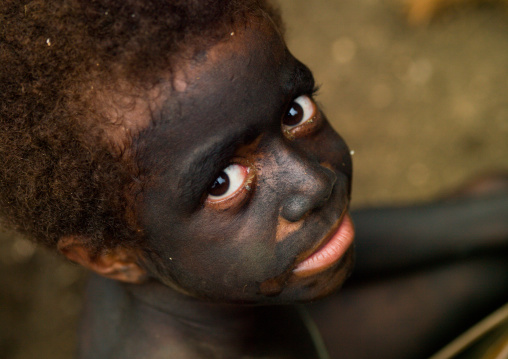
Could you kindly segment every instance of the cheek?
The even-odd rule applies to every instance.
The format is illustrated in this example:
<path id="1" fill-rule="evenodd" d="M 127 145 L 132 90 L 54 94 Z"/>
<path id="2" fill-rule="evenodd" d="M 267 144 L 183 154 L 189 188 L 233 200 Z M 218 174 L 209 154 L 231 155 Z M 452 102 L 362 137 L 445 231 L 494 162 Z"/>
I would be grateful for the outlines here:
<path id="1" fill-rule="evenodd" d="M 263 211 L 257 211 L 250 214 L 247 219 L 240 216 L 236 218 L 226 218 L 222 215 L 199 215 L 189 223 L 173 226 L 171 235 L 164 239 L 166 245 L 155 244 L 161 251 L 160 255 L 163 259 L 163 265 L 168 273 L 167 277 L 175 281 L 187 291 L 201 295 L 212 297 L 226 294 L 232 297 L 238 296 L 238 291 L 242 290 L 251 295 L 257 292 L 258 284 L 269 278 L 279 275 L 291 265 L 292 259 L 275 240 L 276 216 L 274 221 L 268 216 L 259 219 L 256 213 L 262 215 Z"/>
<path id="2" fill-rule="evenodd" d="M 259 290 L 259 283 L 279 275 L 290 268 L 299 249 L 277 240 L 278 214 L 277 196 L 265 187 L 265 191 L 256 188 L 253 198 L 241 208 L 237 210 L 214 211 L 203 208 L 192 214 L 186 215 L 176 210 L 179 206 L 169 206 L 159 193 L 151 192 L 145 195 L 143 225 L 150 248 L 155 254 L 152 258 L 154 263 L 147 265 L 155 276 L 168 285 L 176 285 L 185 291 L 201 297 L 224 299 L 227 293 L 228 298 L 255 298 Z"/>

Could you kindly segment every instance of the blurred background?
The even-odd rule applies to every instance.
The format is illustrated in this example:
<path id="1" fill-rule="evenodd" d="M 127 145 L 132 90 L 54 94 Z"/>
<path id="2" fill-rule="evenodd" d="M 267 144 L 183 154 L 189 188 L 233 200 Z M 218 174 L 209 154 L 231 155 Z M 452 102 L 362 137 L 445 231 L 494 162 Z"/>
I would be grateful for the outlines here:
<path id="1" fill-rule="evenodd" d="M 434 8 L 425 5 L 434 1 L 420 0 L 407 15 L 408 3 L 401 0 L 278 0 L 288 28 L 286 34 L 290 50 L 313 70 L 318 84 L 322 85 L 317 98 L 335 128 L 347 141 L 354 153 L 353 207 L 422 202 L 430 200 L 449 191 L 477 175 L 508 170 L 508 6 L 506 2 L 448 0 L 452 5 L 433 14 Z M 15 235 L 0 233 L 0 357 L 12 359 L 43 358 L 63 359 L 72 357 L 86 273 L 77 267 Z"/>

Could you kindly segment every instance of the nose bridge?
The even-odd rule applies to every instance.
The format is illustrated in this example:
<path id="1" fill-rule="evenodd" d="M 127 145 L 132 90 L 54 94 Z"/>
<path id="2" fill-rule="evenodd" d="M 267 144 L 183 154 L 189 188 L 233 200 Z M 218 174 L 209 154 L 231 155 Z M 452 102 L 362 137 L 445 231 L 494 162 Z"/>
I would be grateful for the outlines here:
<path id="1" fill-rule="evenodd" d="M 318 160 L 313 158 L 304 152 L 296 150 L 287 145 L 279 149 L 278 154 L 276 170 L 279 184 L 281 183 L 282 199 L 280 215 L 285 219 L 292 222 L 298 221 L 302 218 L 310 211 L 323 206 L 327 201 L 331 194 L 337 179 L 336 174 L 330 169 L 320 164 Z"/>

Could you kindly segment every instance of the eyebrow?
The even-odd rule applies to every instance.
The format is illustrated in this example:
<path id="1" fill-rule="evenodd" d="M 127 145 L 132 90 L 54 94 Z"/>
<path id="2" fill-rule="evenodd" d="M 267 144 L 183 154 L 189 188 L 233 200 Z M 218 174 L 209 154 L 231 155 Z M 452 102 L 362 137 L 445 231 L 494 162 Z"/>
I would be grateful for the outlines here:
<path id="1" fill-rule="evenodd" d="M 179 181 L 179 187 L 181 188 L 180 197 L 182 201 L 187 206 L 191 206 L 194 210 L 200 203 L 196 200 L 201 197 L 206 189 L 211 185 L 212 176 L 220 174 L 218 173 L 229 165 L 231 159 L 240 145 L 250 144 L 254 140 L 260 132 L 252 128 L 241 128 L 227 136 L 228 140 L 225 141 L 224 136 L 217 136 L 212 138 L 206 143 L 198 148 L 194 151 L 193 158 L 186 170 L 184 170 Z"/>
<path id="2" fill-rule="evenodd" d="M 283 81 L 284 92 L 292 95 L 309 94 L 313 93 L 317 90 L 314 77 L 312 73 L 309 68 L 297 60 L 296 65 L 291 72 L 286 75 L 287 79 Z"/>

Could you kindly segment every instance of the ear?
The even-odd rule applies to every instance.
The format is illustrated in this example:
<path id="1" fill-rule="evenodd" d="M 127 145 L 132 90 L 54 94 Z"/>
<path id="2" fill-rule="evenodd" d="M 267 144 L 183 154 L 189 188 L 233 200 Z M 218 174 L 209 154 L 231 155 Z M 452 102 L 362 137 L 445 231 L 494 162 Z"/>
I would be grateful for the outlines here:
<path id="1" fill-rule="evenodd" d="M 77 236 L 70 236 L 60 239 L 57 245 L 58 250 L 70 260 L 83 266 L 105 277 L 129 283 L 143 283 L 147 278 L 147 271 L 138 265 L 139 251 L 133 248 L 117 247 L 101 251 L 98 255 L 94 255 L 90 249 L 86 247 L 83 239 Z"/>

